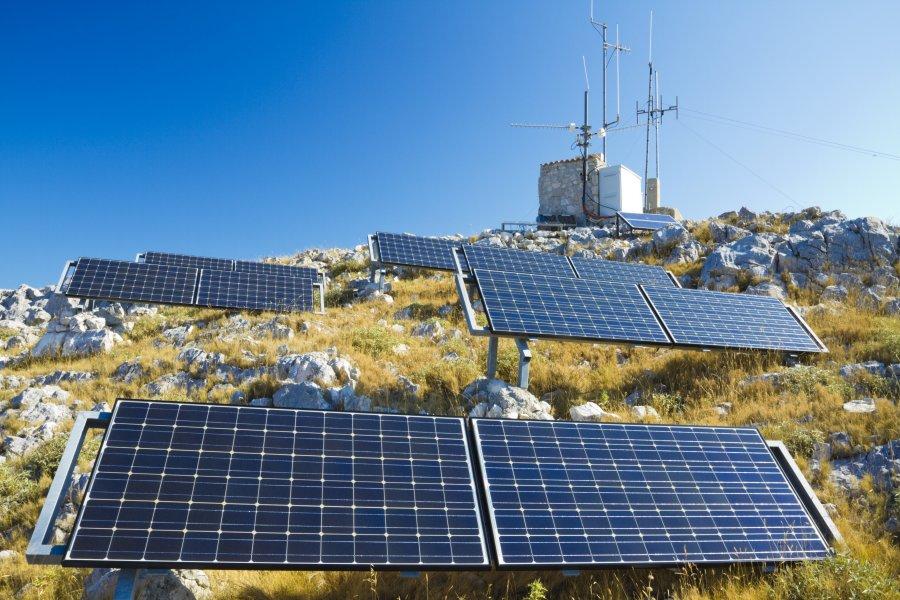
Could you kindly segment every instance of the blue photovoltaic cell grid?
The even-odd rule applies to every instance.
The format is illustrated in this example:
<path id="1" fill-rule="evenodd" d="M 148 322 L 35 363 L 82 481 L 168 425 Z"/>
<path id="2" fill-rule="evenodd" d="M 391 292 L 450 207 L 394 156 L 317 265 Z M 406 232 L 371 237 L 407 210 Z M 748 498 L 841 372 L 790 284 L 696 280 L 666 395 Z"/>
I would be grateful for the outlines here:
<path id="1" fill-rule="evenodd" d="M 468 263 L 471 269 L 481 269 L 522 273 L 540 274 L 561 277 L 576 277 L 567 256 L 545 252 L 535 252 L 476 245 L 470 245 L 463 248 Z"/>
<path id="2" fill-rule="evenodd" d="M 629 263 L 589 258 L 573 257 L 572 261 L 579 277 L 587 279 L 593 279 L 611 282 L 671 286 L 675 285 L 665 270 L 660 266 Z"/>
<path id="3" fill-rule="evenodd" d="M 304 278 L 243 272 L 203 270 L 200 275 L 196 305 L 205 307 L 281 311 L 306 311 L 313 309 L 313 283 L 311 279 Z"/>
<path id="4" fill-rule="evenodd" d="M 627 225 L 633 229 L 650 230 L 658 230 L 672 224 L 677 224 L 677 222 L 671 215 L 647 213 L 634 213 L 616 212 Z"/>
<path id="5" fill-rule="evenodd" d="M 534 337 L 571 338 L 589 340 L 668 344 L 669 340 L 637 286 L 566 277 L 553 277 L 524 273 L 501 272 L 476 269 L 474 273 L 491 329 L 494 333 Z"/>
<path id="6" fill-rule="evenodd" d="M 317 567 L 366 568 L 371 566 L 470 568 L 488 565 L 474 480 L 462 418 L 349 413 L 122 400 L 117 403 L 64 558 L 68 566 L 141 565 L 227 567 Z"/>
<path id="7" fill-rule="evenodd" d="M 473 423 L 500 566 L 641 565 L 692 563 L 772 562 L 823 558 L 829 555 L 828 547 L 758 432 L 752 429 L 656 425 L 638 425 L 475 419 Z"/>
<path id="8" fill-rule="evenodd" d="M 268 275 L 278 275 L 290 277 L 298 277 L 310 279 L 314 281 L 318 279 L 318 271 L 310 267 L 303 267 L 239 260 L 235 262 L 235 271 L 240 272 L 247 272 Z"/>
<path id="9" fill-rule="evenodd" d="M 184 267 L 198 269 L 212 269 L 228 271 L 233 270 L 233 261 L 229 259 L 202 257 L 179 254 L 166 253 L 153 251 L 148 251 L 143 254 L 143 262 L 149 264 L 155 264 Z"/>
<path id="10" fill-rule="evenodd" d="M 376 236 L 380 262 L 386 264 L 404 265 L 439 270 L 455 271 L 456 267 L 453 258 L 453 250 L 467 244 L 463 241 L 447 240 L 409 235 L 378 232 Z M 468 267 L 463 260 L 462 269 L 467 271 Z"/>
<path id="11" fill-rule="evenodd" d="M 708 347 L 806 352 L 822 352 L 821 348 L 780 301 L 770 297 L 668 287 L 646 287 L 644 289 L 677 344 Z"/>
<path id="12" fill-rule="evenodd" d="M 170 266 L 91 258 L 79 258 L 76 264 L 73 273 L 64 285 L 65 295 L 74 297 L 133 302 L 176 304 L 191 304 L 198 273 L 196 269 Z"/>

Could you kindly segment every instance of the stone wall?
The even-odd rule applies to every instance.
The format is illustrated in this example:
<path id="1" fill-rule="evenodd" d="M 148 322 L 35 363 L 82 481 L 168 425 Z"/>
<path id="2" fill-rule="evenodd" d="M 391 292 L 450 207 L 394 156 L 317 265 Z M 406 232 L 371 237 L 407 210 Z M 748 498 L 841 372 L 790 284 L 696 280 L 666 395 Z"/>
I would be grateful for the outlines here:
<path id="1" fill-rule="evenodd" d="M 540 168 L 539 186 L 539 215 L 552 218 L 561 216 L 575 217 L 578 224 L 585 224 L 585 218 L 581 205 L 582 197 L 582 186 L 581 161 L 580 157 L 542 164 Z M 589 156 L 588 163 L 588 169 L 591 174 L 590 184 L 594 196 L 598 196 L 599 182 L 599 169 L 604 166 L 603 154 L 594 154 Z"/>

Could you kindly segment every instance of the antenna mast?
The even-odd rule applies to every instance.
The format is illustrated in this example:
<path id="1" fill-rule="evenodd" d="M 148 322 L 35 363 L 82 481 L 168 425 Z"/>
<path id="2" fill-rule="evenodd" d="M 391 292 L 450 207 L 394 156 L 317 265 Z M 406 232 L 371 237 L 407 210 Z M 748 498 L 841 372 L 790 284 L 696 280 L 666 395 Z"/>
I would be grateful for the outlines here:
<path id="1" fill-rule="evenodd" d="M 654 131 L 656 185 L 659 186 L 659 128 L 663 115 L 667 112 L 674 110 L 677 118 L 678 112 L 678 100 L 677 95 L 675 105 L 663 107 L 659 93 L 658 73 L 654 70 L 652 54 L 653 13 L 651 10 L 650 17 L 648 91 L 646 109 L 640 109 L 636 104 L 636 118 L 647 114 L 645 144 L 644 188 L 643 192 L 644 210 L 646 213 L 651 209 L 648 196 L 649 157 L 651 125 Z"/>
<path id="2" fill-rule="evenodd" d="M 620 119 L 619 108 L 619 53 L 624 52 L 630 52 L 629 48 L 619 44 L 618 25 L 616 29 L 616 40 L 614 44 L 607 41 L 607 23 L 594 20 L 593 0 L 591 0 L 589 21 L 592 27 L 601 35 L 602 43 L 602 130 L 606 130 L 618 123 Z M 612 57 L 616 58 L 616 118 L 612 121 L 607 121 L 607 68 Z M 602 153 L 605 162 L 607 155 L 605 135 L 602 141 Z M 609 50 L 613 56 L 607 59 Z"/>

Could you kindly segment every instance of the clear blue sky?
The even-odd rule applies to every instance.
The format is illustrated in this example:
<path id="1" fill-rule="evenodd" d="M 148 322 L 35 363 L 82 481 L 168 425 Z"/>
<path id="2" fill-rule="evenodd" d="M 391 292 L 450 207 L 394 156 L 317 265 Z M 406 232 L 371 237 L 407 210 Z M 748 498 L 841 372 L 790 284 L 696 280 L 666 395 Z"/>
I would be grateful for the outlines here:
<path id="1" fill-rule="evenodd" d="M 571 155 L 569 133 L 509 128 L 510 121 L 567 122 L 581 118 L 582 54 L 587 56 L 594 91 L 600 86 L 599 37 L 587 24 L 588 2 L 512 2 L 230 3 L 6 3 L 0 19 L 0 287 L 54 282 L 65 260 L 84 255 L 127 259 L 149 249 L 248 259 L 311 247 L 362 244 L 366 234 L 379 228 L 430 234 L 473 231 L 536 216 L 538 163 Z M 634 100 L 645 97 L 648 12 L 656 10 L 654 52 L 665 98 L 678 94 L 684 107 L 900 155 L 900 80 L 898 73 L 900 4 L 893 2 L 645 2 L 597 2 L 597 15 L 620 27 L 622 40 L 634 50 L 622 60 L 622 102 L 625 122 L 634 122 Z M 900 163 L 689 118 L 679 120 L 666 119 L 662 135 L 663 199 L 690 217 L 707 216 L 744 205 L 760 210 L 812 204 L 898 221 Z M 634 130 L 610 134 L 609 160 L 642 170 L 642 134 Z M 693 134 L 694 130 L 782 191 L 782 195 Z"/>

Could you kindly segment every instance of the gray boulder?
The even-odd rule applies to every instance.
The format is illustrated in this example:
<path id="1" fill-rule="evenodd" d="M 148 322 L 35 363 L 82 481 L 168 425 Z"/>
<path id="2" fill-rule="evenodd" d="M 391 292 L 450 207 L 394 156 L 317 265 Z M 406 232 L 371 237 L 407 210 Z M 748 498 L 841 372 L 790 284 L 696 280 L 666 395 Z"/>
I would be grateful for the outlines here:
<path id="1" fill-rule="evenodd" d="M 203 388 L 205 383 L 202 379 L 192 378 L 187 372 L 177 372 L 164 375 L 149 383 L 144 386 L 145 392 L 152 396 L 164 396 L 173 392 L 177 391 L 185 393 L 189 395 Z"/>
<path id="2" fill-rule="evenodd" d="M 250 335 L 259 338 L 269 338 L 283 340 L 288 340 L 294 338 L 294 332 L 289 325 L 281 323 L 277 317 L 251 327 Z"/>
<path id="3" fill-rule="evenodd" d="M 55 385 L 46 385 L 39 387 L 31 387 L 23 391 L 10 399 L 9 406 L 14 409 L 28 409 L 42 403 L 57 403 L 62 404 L 68 402 L 70 394 L 61 388 Z"/>
<path id="4" fill-rule="evenodd" d="M 830 285 L 824 289 L 821 295 L 821 301 L 827 301 L 842 302 L 846 301 L 849 295 L 848 289 L 842 285 Z"/>
<path id="5" fill-rule="evenodd" d="M 783 285 L 781 285 L 773 281 L 766 281 L 752 286 L 748 286 L 745 292 L 753 295 L 768 296 L 776 298 L 782 301 L 786 299 L 786 291 Z"/>
<path id="6" fill-rule="evenodd" d="M 900 438 L 874 448 L 868 452 L 844 459 L 833 459 L 831 463 L 831 477 L 835 484 L 849 491 L 855 490 L 858 486 L 860 480 L 867 475 L 871 476 L 877 489 L 886 493 L 892 493 L 900 479 Z"/>
<path id="7" fill-rule="evenodd" d="M 167 329 L 162 332 L 162 336 L 172 344 L 177 347 L 184 345 L 188 336 L 194 331 L 194 326 L 190 324 L 183 325 Z"/>
<path id="8" fill-rule="evenodd" d="M 868 397 L 860 398 L 847 402 L 843 404 L 843 410 L 850 413 L 855 413 L 862 414 L 875 412 L 876 408 L 875 399 Z"/>
<path id="9" fill-rule="evenodd" d="M 176 358 L 187 367 L 192 368 L 201 373 L 208 373 L 213 371 L 225 362 L 225 356 L 221 353 L 209 353 L 195 346 L 191 346 L 183 349 Z"/>
<path id="10" fill-rule="evenodd" d="M 106 323 L 104 319 L 90 313 L 80 313 L 70 317 L 61 317 L 50 322 L 45 333 L 31 351 L 32 356 L 43 356 L 59 354 L 63 356 L 86 355 L 108 351 L 116 344 L 122 341 L 122 337 L 118 333 L 106 328 Z"/>
<path id="11" fill-rule="evenodd" d="M 68 383 L 89 381 L 95 378 L 94 374 L 90 372 L 56 370 L 48 374 L 34 378 L 34 383 L 41 385 L 55 385 L 64 382 Z"/>
<path id="12" fill-rule="evenodd" d="M 281 381 L 287 381 L 296 383 L 311 382 L 316 382 L 324 386 L 330 386 L 337 383 L 348 382 L 355 385 L 359 378 L 359 371 L 349 361 L 336 355 L 335 351 L 330 352 L 311 352 L 303 354 L 292 354 L 280 357 L 277 361 L 275 367 L 275 377 Z"/>
<path id="13" fill-rule="evenodd" d="M 881 377 L 885 377 L 887 374 L 886 366 L 882 363 L 874 360 L 861 363 L 855 363 L 842 366 L 839 370 L 840 376 L 846 379 L 853 378 L 861 373 L 866 373 Z"/>
<path id="14" fill-rule="evenodd" d="M 677 224 L 671 224 L 661 229 L 654 231 L 651 238 L 654 252 L 659 256 L 663 257 L 667 257 L 675 247 L 693 241 L 691 234 L 683 227 Z"/>
<path id="15" fill-rule="evenodd" d="M 526 390 L 509 384 L 500 380 L 481 377 L 470 384 L 463 390 L 462 395 L 468 402 L 474 406 L 469 415 L 475 417 L 552 420 L 551 409 L 549 403 L 539 400 L 532 394 Z"/>
<path id="16" fill-rule="evenodd" d="M 209 579 L 205 572 L 200 570 L 140 570 L 135 585 L 135 600 L 209 600 L 213 594 Z M 83 600 L 112 600 L 120 570 L 103 568 L 94 570 L 85 580 L 84 585 Z"/>
<path id="17" fill-rule="evenodd" d="M 113 375 L 114 379 L 127 383 L 131 383 L 139 380 L 145 376 L 145 371 L 140 361 L 140 357 L 135 358 L 120 364 L 116 369 Z"/>
<path id="18" fill-rule="evenodd" d="M 272 399 L 274 407 L 283 408 L 300 408 L 326 410 L 331 409 L 331 406 L 325 399 L 321 388 L 315 384 L 307 381 L 299 383 L 290 383 L 283 386 L 275 393 Z"/>
<path id="19" fill-rule="evenodd" d="M 572 406 L 569 411 L 571 420 L 576 421 L 582 421 L 599 422 L 607 419 L 620 420 L 621 418 L 618 414 L 606 411 L 594 402 L 588 402 L 577 406 Z"/>
<path id="20" fill-rule="evenodd" d="M 717 247 L 707 258 L 701 271 L 699 282 L 707 288 L 724 289 L 735 285 L 739 276 L 746 274 L 758 277 L 771 277 L 774 273 L 775 261 L 777 252 L 774 244 L 778 238 L 770 234 L 758 234 L 745 237 L 734 242 Z"/>
<path id="21" fill-rule="evenodd" d="M 713 220 L 708 223 L 708 227 L 713 241 L 717 244 L 724 244 L 739 240 L 750 235 L 751 231 L 729 224 L 724 224 L 718 221 Z"/>

